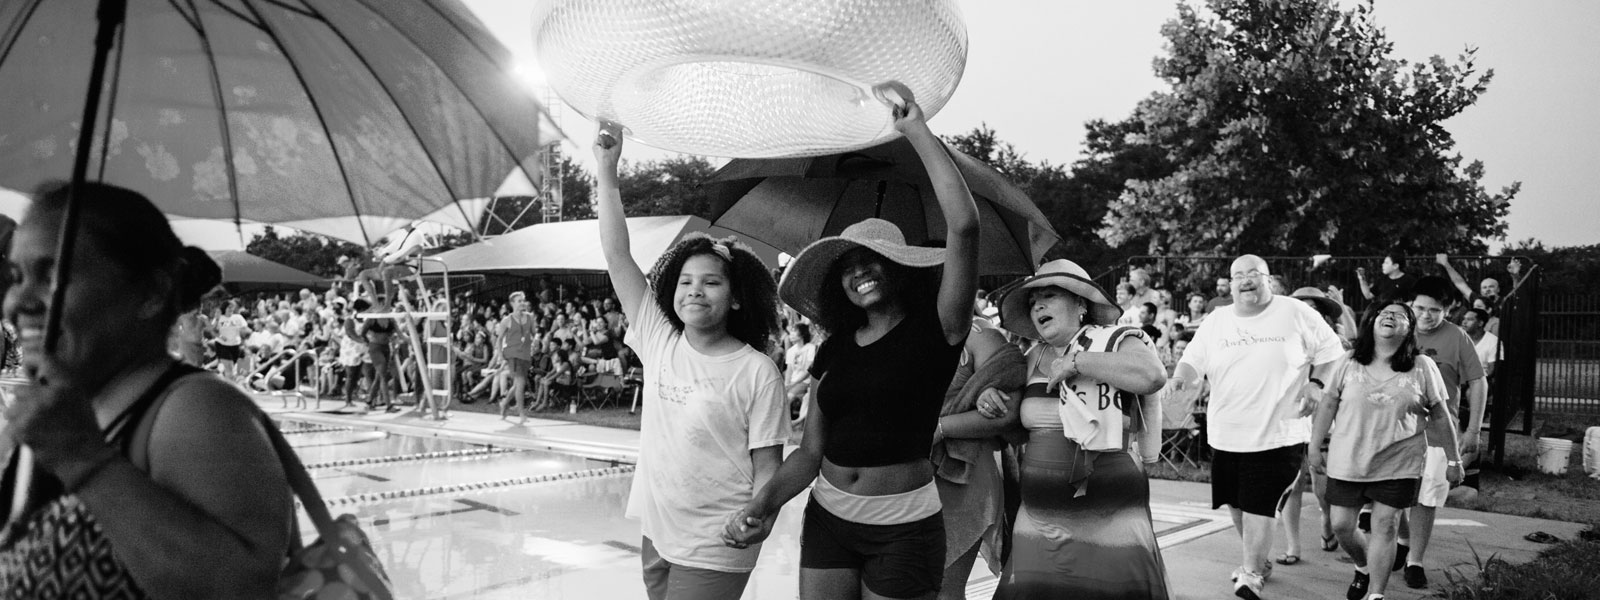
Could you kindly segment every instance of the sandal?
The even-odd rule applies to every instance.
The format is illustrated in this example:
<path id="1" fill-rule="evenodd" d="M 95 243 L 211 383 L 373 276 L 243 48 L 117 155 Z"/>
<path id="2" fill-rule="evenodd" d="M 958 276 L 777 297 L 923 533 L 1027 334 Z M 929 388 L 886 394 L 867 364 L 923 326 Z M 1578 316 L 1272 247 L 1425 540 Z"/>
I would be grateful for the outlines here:
<path id="1" fill-rule="evenodd" d="M 1327 535 L 1321 537 L 1322 543 L 1322 550 L 1330 552 L 1337 551 L 1339 548 L 1339 543 L 1335 535 Z"/>
<path id="2" fill-rule="evenodd" d="M 1286 554 L 1274 560 L 1279 564 L 1287 566 L 1298 564 L 1301 560 L 1300 556 L 1293 554 Z"/>
<path id="3" fill-rule="evenodd" d="M 1536 531 L 1527 535 L 1523 538 L 1534 543 L 1549 544 L 1559 542 L 1560 539 L 1548 533 L 1541 531 Z"/>

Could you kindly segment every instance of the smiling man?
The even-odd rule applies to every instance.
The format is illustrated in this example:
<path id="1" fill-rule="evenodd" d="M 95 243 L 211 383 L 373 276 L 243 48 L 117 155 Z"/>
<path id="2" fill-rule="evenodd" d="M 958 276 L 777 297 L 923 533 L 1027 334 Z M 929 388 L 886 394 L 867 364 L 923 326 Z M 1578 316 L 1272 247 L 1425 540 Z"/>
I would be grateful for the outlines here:
<path id="1" fill-rule="evenodd" d="M 1304 460 L 1310 430 L 1303 417 L 1310 415 L 1321 395 L 1322 384 L 1344 352 L 1336 333 L 1309 304 L 1286 297 L 1279 300 L 1270 290 L 1268 265 L 1256 255 L 1243 255 L 1230 267 L 1233 304 L 1215 311 L 1203 321 L 1171 379 L 1176 390 L 1197 389 L 1200 376 L 1209 379 L 1212 391 L 1207 410 L 1207 434 L 1213 450 L 1212 487 L 1214 507 L 1230 506 L 1236 528 L 1243 537 L 1243 563 L 1233 573 L 1236 596 L 1250 600 L 1259 600 L 1268 569 L 1277 501 L 1289 490 Z"/>
<path id="2" fill-rule="evenodd" d="M 1487 385 L 1484 368 L 1472 341 L 1465 331 L 1444 319 L 1453 303 L 1457 302 L 1451 282 L 1441 277 L 1431 276 L 1420 279 L 1407 299 L 1417 317 L 1416 336 L 1419 348 L 1437 364 L 1450 398 L 1447 404 L 1452 420 L 1458 426 L 1460 450 L 1467 476 L 1462 485 L 1477 486 L 1475 458 L 1485 412 Z M 1444 473 L 1450 465 L 1442 445 L 1449 441 L 1429 438 L 1429 446 L 1417 504 L 1409 509 L 1400 528 L 1395 568 L 1404 568 L 1403 579 L 1409 587 L 1421 589 L 1427 586 L 1424 563 L 1432 532 L 1437 509 L 1444 506 L 1450 489 Z"/>

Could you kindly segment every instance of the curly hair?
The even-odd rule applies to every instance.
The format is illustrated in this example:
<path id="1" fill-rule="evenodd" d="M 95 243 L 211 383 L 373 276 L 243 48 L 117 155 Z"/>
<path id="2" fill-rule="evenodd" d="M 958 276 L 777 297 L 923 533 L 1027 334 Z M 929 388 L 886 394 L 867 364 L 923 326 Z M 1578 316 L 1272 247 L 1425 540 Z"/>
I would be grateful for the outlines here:
<path id="1" fill-rule="evenodd" d="M 1416 358 L 1421 352 L 1415 333 L 1416 317 L 1409 305 L 1399 300 L 1392 300 L 1385 303 L 1376 303 L 1366 311 L 1362 319 L 1352 354 L 1352 359 L 1361 365 L 1370 365 L 1375 358 L 1375 322 L 1383 309 L 1392 306 L 1402 307 L 1409 322 L 1409 329 L 1405 339 L 1390 359 L 1390 367 L 1396 372 L 1408 372 L 1414 368 Z"/>
<path id="2" fill-rule="evenodd" d="M 928 315 L 937 314 L 937 300 L 942 270 L 936 267 L 918 268 L 901 265 L 872 251 L 873 256 L 884 265 L 886 279 L 891 282 L 889 289 L 894 296 L 890 301 L 902 303 L 908 314 L 914 313 Z M 837 259 L 829 267 L 821 289 L 817 291 L 819 318 L 815 323 L 830 336 L 854 332 L 866 324 L 867 318 L 866 311 L 849 300 L 840 282 L 843 275 L 844 261 Z"/>
<path id="3" fill-rule="evenodd" d="M 733 310 L 727 318 L 727 330 L 730 335 L 763 353 L 770 351 L 772 335 L 778 330 L 778 308 L 777 286 L 765 264 L 746 246 L 733 237 L 714 239 L 704 234 L 696 233 L 687 236 L 663 253 L 647 276 L 656 304 L 677 332 L 682 332 L 684 324 L 674 308 L 675 283 L 687 261 L 693 256 L 705 255 L 723 259 L 734 299 L 740 308 Z M 721 243 L 729 252 L 725 258 L 715 247 Z"/>

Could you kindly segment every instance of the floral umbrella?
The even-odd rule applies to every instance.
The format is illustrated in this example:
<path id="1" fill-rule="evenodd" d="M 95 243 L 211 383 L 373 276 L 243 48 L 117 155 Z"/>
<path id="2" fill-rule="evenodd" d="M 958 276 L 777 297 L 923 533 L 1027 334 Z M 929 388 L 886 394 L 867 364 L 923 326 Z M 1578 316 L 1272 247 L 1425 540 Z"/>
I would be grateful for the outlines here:
<path id="1" fill-rule="evenodd" d="M 172 217 L 279 224 L 370 245 L 394 230 L 463 200 L 490 197 L 514 168 L 533 173 L 540 142 L 541 109 L 509 74 L 510 55 L 457 0 L 126 0 L 125 23 L 111 40 L 100 88 L 102 100 L 87 149 L 78 142 L 96 54 L 92 24 L 98 0 L 8 0 L 0 4 L 0 186 L 27 192 L 46 180 L 69 180 L 75 158 L 87 158 L 86 178 L 142 191 Z"/>

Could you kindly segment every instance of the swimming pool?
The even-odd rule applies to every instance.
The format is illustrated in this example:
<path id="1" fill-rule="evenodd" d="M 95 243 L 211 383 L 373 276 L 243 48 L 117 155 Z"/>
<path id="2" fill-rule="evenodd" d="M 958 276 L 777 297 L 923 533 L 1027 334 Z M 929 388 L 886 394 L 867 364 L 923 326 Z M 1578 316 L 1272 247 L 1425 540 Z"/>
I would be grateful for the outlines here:
<path id="1" fill-rule="evenodd" d="M 285 420 L 279 424 L 334 513 L 356 514 L 390 575 L 398 598 L 626 598 L 643 590 L 638 582 L 638 524 L 623 518 L 632 467 L 619 462 L 548 451 L 495 447 L 446 439 L 407 436 L 372 429 L 318 425 Z M 315 535 L 309 520 L 301 515 L 302 536 Z"/>
<path id="2" fill-rule="evenodd" d="M 311 424 L 287 420 L 279 423 L 334 512 L 356 514 L 394 582 L 397 598 L 462 599 L 644 599 L 640 575 L 638 522 L 624 517 L 633 467 L 615 460 L 562 452 L 496 447 L 435 437 L 415 437 L 367 428 Z M 806 494 L 802 493 L 784 507 L 743 598 L 792 600 L 798 596 L 799 532 Z M 1232 527 L 1209 510 L 1162 505 L 1153 511 L 1159 543 L 1166 546 Z M 980 562 L 968 586 L 969 598 L 990 597 L 997 581 Z M 302 536 L 314 536 L 310 522 L 301 516 Z"/>

